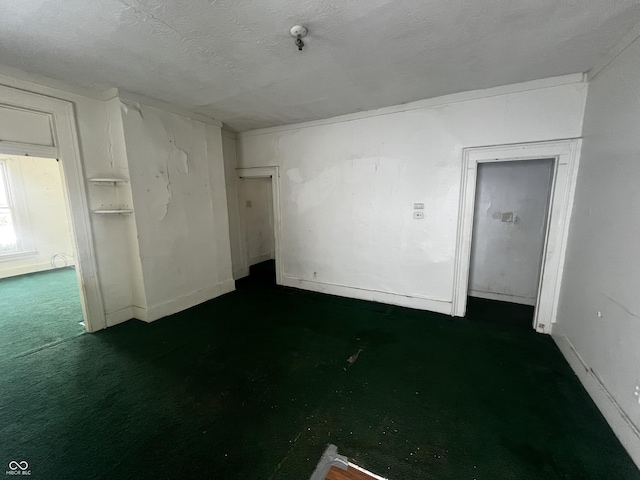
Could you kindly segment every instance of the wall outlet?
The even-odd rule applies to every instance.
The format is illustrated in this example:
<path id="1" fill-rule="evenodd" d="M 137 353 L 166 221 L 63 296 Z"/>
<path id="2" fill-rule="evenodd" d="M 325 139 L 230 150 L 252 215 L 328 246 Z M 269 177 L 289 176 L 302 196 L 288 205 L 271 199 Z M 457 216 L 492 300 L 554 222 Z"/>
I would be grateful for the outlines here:
<path id="1" fill-rule="evenodd" d="M 637 402 L 640 404 L 640 382 L 639 384 L 635 386 L 634 396 L 635 396 Z"/>
<path id="2" fill-rule="evenodd" d="M 414 211 L 413 216 L 414 219 L 424 219 L 424 212 L 420 211 Z"/>

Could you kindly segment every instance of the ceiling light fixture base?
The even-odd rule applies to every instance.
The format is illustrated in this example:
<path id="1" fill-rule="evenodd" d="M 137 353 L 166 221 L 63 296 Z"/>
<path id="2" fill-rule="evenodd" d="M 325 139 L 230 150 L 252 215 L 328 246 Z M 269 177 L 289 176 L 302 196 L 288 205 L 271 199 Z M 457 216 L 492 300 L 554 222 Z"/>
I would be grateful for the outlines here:
<path id="1" fill-rule="evenodd" d="M 304 46 L 304 41 L 303 43 L 302 38 L 306 36 L 308 32 L 307 28 L 301 25 L 295 25 L 290 29 L 290 33 L 295 39 L 296 37 L 295 43 L 300 52 Z"/>

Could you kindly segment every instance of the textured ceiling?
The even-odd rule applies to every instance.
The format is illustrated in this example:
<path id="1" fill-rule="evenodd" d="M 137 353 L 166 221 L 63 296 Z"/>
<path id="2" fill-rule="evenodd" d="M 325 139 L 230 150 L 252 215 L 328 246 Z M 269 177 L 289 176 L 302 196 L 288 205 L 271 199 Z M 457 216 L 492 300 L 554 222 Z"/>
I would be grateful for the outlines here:
<path id="1" fill-rule="evenodd" d="M 329 117 L 453 93 L 588 70 L 640 20 L 640 0 L 292 0 L 249 1 L 245 0 L 0 0 L 0 63 L 91 89 L 119 88 L 178 105 L 221 120 L 238 131 Z M 298 52 L 287 30 L 298 22 L 309 27 L 305 50 Z"/>

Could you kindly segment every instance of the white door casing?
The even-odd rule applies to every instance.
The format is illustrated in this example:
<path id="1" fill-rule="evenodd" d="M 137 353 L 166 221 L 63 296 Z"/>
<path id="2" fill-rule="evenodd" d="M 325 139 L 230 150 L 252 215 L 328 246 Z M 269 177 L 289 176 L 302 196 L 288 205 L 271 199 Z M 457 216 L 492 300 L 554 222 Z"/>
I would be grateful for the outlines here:
<path id="1" fill-rule="evenodd" d="M 72 230 L 72 238 L 76 255 L 76 270 L 80 287 L 80 294 L 86 330 L 90 332 L 106 328 L 105 312 L 97 272 L 97 266 L 83 171 L 76 128 L 76 122 L 72 103 L 67 101 L 19 90 L 0 85 L 0 109 L 8 113 L 12 111 L 29 115 L 41 115 L 48 118 L 51 131 L 49 144 L 42 144 L 17 142 L 0 138 L 0 153 L 11 155 L 27 155 L 36 157 L 55 158 L 61 162 L 61 170 Z M 23 128 L 29 128 L 28 124 Z"/>
<path id="2" fill-rule="evenodd" d="M 459 215 L 455 259 L 452 316 L 465 316 L 466 310 L 473 223 L 477 171 L 478 163 L 511 161 L 534 160 L 545 158 L 555 158 L 554 171 L 542 264 L 533 324 L 534 329 L 541 333 L 550 334 L 556 315 L 568 233 L 568 227 L 573 201 L 582 139 L 564 140 L 496 146 L 467 148 L 463 151 Z"/>
<path id="3" fill-rule="evenodd" d="M 281 222 L 280 199 L 279 170 L 279 166 L 270 166 L 266 167 L 260 167 L 236 168 L 238 178 L 271 178 L 272 183 L 271 187 L 272 193 L 274 224 L 276 268 L 276 284 L 282 285 L 283 275 L 281 248 Z M 245 254 L 243 258 L 248 258 Z"/>

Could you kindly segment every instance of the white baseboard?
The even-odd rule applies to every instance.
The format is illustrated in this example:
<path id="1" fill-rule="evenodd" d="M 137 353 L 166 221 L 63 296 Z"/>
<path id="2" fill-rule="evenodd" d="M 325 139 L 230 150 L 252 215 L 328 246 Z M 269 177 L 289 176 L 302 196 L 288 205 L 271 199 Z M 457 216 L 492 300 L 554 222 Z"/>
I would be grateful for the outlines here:
<path id="1" fill-rule="evenodd" d="M 59 268 L 66 268 L 64 267 L 52 267 L 49 261 L 44 263 L 21 265 L 13 267 L 0 269 L 0 278 L 9 278 L 15 276 L 23 275 L 33 273 L 42 272 Z M 71 267 L 75 265 L 71 263 L 66 267 Z M 8 263 L 11 260 L 4 260 Z"/>
<path id="2" fill-rule="evenodd" d="M 249 274 L 249 268 L 247 267 L 243 267 L 233 271 L 233 275 L 232 275 L 234 280 L 238 280 L 242 278 L 247 277 Z"/>
<path id="3" fill-rule="evenodd" d="M 146 307 L 142 307 L 134 305 L 134 306 L 130 307 L 132 308 L 133 317 L 136 319 L 148 322 L 148 310 Z"/>
<path id="4" fill-rule="evenodd" d="M 250 258 L 248 263 L 250 267 L 251 266 L 268 260 L 272 260 L 275 259 L 275 252 L 271 252 L 256 257 Z"/>
<path id="5" fill-rule="evenodd" d="M 507 302 L 526 305 L 535 306 L 536 304 L 536 299 L 532 298 L 522 297 L 505 294 L 468 289 L 468 296 L 492 300 L 502 301 Z"/>
<path id="6" fill-rule="evenodd" d="M 124 322 L 134 318 L 133 307 L 130 306 L 113 312 L 108 313 L 105 315 L 107 328 Z"/>
<path id="7" fill-rule="evenodd" d="M 322 293 L 389 304 L 429 311 L 451 315 L 452 303 L 448 301 L 435 300 L 422 297 L 403 295 L 360 288 L 320 282 L 302 279 L 288 275 L 283 275 L 282 280 L 282 285 Z"/>
<path id="8" fill-rule="evenodd" d="M 640 469 L 640 431 L 596 374 L 586 363 L 556 322 L 552 330 L 552 337 L 565 358 L 596 405 L 607 421 L 616 436 L 627 451 L 634 462 Z"/>
<path id="9" fill-rule="evenodd" d="M 147 308 L 146 317 L 141 319 L 147 322 L 151 322 L 156 320 L 179 312 L 224 294 L 235 290 L 235 281 L 231 279 L 180 297 Z M 139 314 L 144 312 L 135 312 Z"/>

